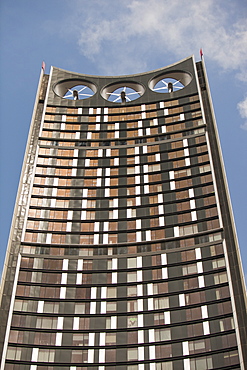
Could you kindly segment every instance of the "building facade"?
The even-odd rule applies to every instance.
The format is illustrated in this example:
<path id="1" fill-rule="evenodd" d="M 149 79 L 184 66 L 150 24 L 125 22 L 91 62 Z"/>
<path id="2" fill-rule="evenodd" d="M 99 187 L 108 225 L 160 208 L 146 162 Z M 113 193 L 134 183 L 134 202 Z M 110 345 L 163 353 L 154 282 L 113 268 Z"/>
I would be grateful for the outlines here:
<path id="1" fill-rule="evenodd" d="M 84 75 L 53 68 L 48 76 L 42 69 L 32 120 L 14 214 L 2 279 L 1 298 L 1 370 L 36 370 L 51 369 L 72 370 L 173 370 L 244 369 L 247 360 L 246 317 L 246 294 L 238 246 L 218 136 L 204 64 L 190 57 L 168 67 L 146 73 L 119 77 L 101 77 Z"/>

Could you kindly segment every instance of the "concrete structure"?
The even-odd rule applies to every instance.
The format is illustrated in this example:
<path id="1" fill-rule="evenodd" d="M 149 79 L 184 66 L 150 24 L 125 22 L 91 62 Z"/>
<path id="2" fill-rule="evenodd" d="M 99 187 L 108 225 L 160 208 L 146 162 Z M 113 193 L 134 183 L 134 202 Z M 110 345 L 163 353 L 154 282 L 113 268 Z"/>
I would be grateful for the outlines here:
<path id="1" fill-rule="evenodd" d="M 52 67 L 50 75 L 41 73 L 12 225 L 2 280 L 1 301 L 1 337 L 2 369 L 10 370 L 75 369 L 126 370 L 169 370 L 244 369 L 247 359 L 246 322 L 246 295 L 237 240 L 215 120 L 203 61 L 196 62 L 190 57 L 171 66 L 143 74 L 117 77 L 102 77 L 83 75 Z"/>

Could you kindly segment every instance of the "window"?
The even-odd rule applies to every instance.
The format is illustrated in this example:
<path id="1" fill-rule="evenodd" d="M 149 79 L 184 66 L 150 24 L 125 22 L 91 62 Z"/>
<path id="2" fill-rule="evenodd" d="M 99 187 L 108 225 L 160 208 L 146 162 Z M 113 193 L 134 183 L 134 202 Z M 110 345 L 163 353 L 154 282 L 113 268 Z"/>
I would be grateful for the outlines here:
<path id="1" fill-rule="evenodd" d="M 116 362 L 116 350 L 114 349 L 106 349 L 105 352 L 105 361 L 108 362 Z"/>
<path id="2" fill-rule="evenodd" d="M 222 320 L 219 320 L 220 329 L 221 333 L 223 331 L 231 330 L 234 329 L 234 325 L 233 318 L 226 318 Z"/>
<path id="3" fill-rule="evenodd" d="M 136 268 L 137 267 L 136 262 L 136 258 L 128 258 L 127 261 L 127 267 L 130 268 Z"/>
<path id="4" fill-rule="evenodd" d="M 183 266 L 182 271 L 183 271 L 183 275 L 193 274 L 197 273 L 197 265 L 195 264 L 189 264 L 191 265 Z"/>
<path id="5" fill-rule="evenodd" d="M 116 287 L 108 287 L 107 290 L 107 298 L 115 298 L 117 295 L 117 291 Z"/>
<path id="6" fill-rule="evenodd" d="M 169 306 L 169 298 L 161 297 L 159 298 L 155 298 L 154 301 L 154 308 L 157 309 L 161 309 L 168 308 Z"/>
<path id="7" fill-rule="evenodd" d="M 86 312 L 86 304 L 84 303 L 76 303 L 75 306 L 75 314 L 85 314 Z"/>
<path id="8" fill-rule="evenodd" d="M 55 354 L 55 350 L 43 349 L 39 349 L 38 357 L 38 361 L 43 362 L 54 362 Z"/>
<path id="9" fill-rule="evenodd" d="M 73 337 L 72 342 L 73 346 L 87 346 L 88 344 L 88 340 L 89 336 L 88 333 L 82 333 L 78 334 L 73 334 Z"/>
<path id="10" fill-rule="evenodd" d="M 17 348 L 9 347 L 7 351 L 7 355 L 6 358 L 10 360 L 20 360 L 21 356 L 21 348 Z"/>
<path id="11" fill-rule="evenodd" d="M 132 301 L 128 301 L 127 304 L 127 308 L 128 312 L 131 312 L 129 313 L 137 311 L 137 300 L 130 300 Z"/>
<path id="12" fill-rule="evenodd" d="M 155 340 L 156 342 L 170 340 L 171 338 L 171 334 L 170 329 L 155 329 Z"/>
<path id="13" fill-rule="evenodd" d="M 198 231 L 197 225 L 191 225 L 189 226 L 180 226 L 179 229 L 179 234 L 180 236 L 192 234 L 196 234 Z"/>
<path id="14" fill-rule="evenodd" d="M 106 333 L 106 337 L 105 341 L 106 345 L 112 345 L 116 344 L 116 333 Z"/>
<path id="15" fill-rule="evenodd" d="M 224 271 L 224 273 L 215 274 L 214 277 L 214 283 L 216 284 L 220 284 L 225 283 L 229 280 L 227 280 L 227 275 Z"/>
<path id="16" fill-rule="evenodd" d="M 137 272 L 128 272 L 127 275 L 127 282 L 136 282 L 137 280 Z"/>
<path id="17" fill-rule="evenodd" d="M 128 176 L 130 174 L 135 174 L 135 167 L 129 167 L 127 168 L 127 172 Z"/>
<path id="18" fill-rule="evenodd" d="M 206 347 L 205 342 L 204 340 L 196 340 L 198 341 L 193 341 L 189 342 L 189 350 L 190 354 L 192 354 L 202 352 L 204 351 Z"/>
<path id="19" fill-rule="evenodd" d="M 71 358 L 71 362 L 74 363 L 87 363 L 88 361 L 88 351 L 86 350 L 72 350 Z"/>
<path id="20" fill-rule="evenodd" d="M 117 303 L 115 302 L 107 302 L 106 305 L 106 311 L 109 312 L 115 312 L 117 308 Z"/>
<path id="21" fill-rule="evenodd" d="M 211 170 L 209 163 L 208 165 L 200 166 L 199 168 L 199 172 L 201 173 L 208 172 L 212 171 Z"/>
<path id="22" fill-rule="evenodd" d="M 138 331 L 129 331 L 127 334 L 127 343 L 130 344 L 137 344 L 138 342 Z"/>
<path id="23" fill-rule="evenodd" d="M 161 171 L 160 170 L 160 164 L 152 164 L 154 165 L 149 165 L 148 168 L 149 172 Z"/>
<path id="24" fill-rule="evenodd" d="M 45 317 L 47 318 L 37 318 L 37 322 L 36 326 L 37 328 L 48 329 L 56 329 L 57 327 L 57 318 L 49 318 Z"/>
<path id="25" fill-rule="evenodd" d="M 213 269 L 217 269 L 220 268 L 225 267 L 225 259 L 223 258 L 219 258 L 221 259 L 214 260 L 212 263 Z"/>
<path id="26" fill-rule="evenodd" d="M 155 369 L 158 370 L 171 370 L 173 369 L 173 365 L 172 362 L 166 362 L 162 363 L 155 363 Z"/>
<path id="27" fill-rule="evenodd" d="M 135 286 L 128 286 L 127 289 L 127 296 L 129 297 L 138 295 L 137 294 L 137 287 Z"/>
<path id="28" fill-rule="evenodd" d="M 212 357 L 210 356 L 206 356 L 208 357 L 194 358 L 190 359 L 190 370 L 206 370 L 211 369 L 213 368 Z"/>
<path id="29" fill-rule="evenodd" d="M 128 351 L 127 354 L 128 361 L 130 361 L 137 360 L 138 358 L 138 349 L 136 348 L 130 348 L 126 351 Z"/>

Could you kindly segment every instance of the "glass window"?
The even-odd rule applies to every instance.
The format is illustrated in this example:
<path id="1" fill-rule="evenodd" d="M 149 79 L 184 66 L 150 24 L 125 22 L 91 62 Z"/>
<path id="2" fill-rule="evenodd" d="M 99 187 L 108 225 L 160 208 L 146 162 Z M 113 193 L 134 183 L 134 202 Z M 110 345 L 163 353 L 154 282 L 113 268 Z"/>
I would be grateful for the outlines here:
<path id="1" fill-rule="evenodd" d="M 149 172 L 161 171 L 160 170 L 160 164 L 152 164 L 154 165 L 149 165 L 148 168 Z"/>
<path id="2" fill-rule="evenodd" d="M 107 290 L 107 298 L 113 298 L 117 297 L 117 291 L 116 287 L 108 287 Z"/>
<path id="3" fill-rule="evenodd" d="M 215 256 L 221 254 L 223 254 L 223 248 L 222 244 L 216 244 L 218 245 L 214 245 L 210 246 L 210 250 L 211 256 Z"/>
<path id="4" fill-rule="evenodd" d="M 200 166 L 199 168 L 199 172 L 201 173 L 208 172 L 212 171 L 211 170 L 209 163 L 208 165 Z"/>
<path id="5" fill-rule="evenodd" d="M 170 340 L 171 338 L 171 333 L 170 329 L 155 329 L 155 340 L 156 342 Z"/>
<path id="6" fill-rule="evenodd" d="M 127 267 L 130 268 L 135 268 L 137 267 L 137 263 L 136 258 L 128 258 L 127 261 Z"/>
<path id="7" fill-rule="evenodd" d="M 189 350 L 190 354 L 202 352 L 204 351 L 206 347 L 205 342 L 205 340 L 196 340 L 198 341 L 193 341 L 189 342 Z"/>
<path id="8" fill-rule="evenodd" d="M 137 294 L 137 287 L 135 286 L 128 286 L 127 289 L 127 295 L 128 297 L 132 296 L 136 296 Z"/>
<path id="9" fill-rule="evenodd" d="M 224 318 L 226 319 L 219 320 L 220 330 L 221 331 L 225 331 L 234 329 L 234 325 L 233 318 Z"/>
<path id="10" fill-rule="evenodd" d="M 114 349 L 106 349 L 105 352 L 105 361 L 108 362 L 116 362 L 116 350 Z"/>
<path id="11" fill-rule="evenodd" d="M 137 301 L 135 300 L 130 300 L 132 301 L 128 301 L 127 304 L 127 308 L 128 312 L 131 312 L 129 313 L 137 311 Z"/>
<path id="12" fill-rule="evenodd" d="M 156 313 L 152 316 L 154 316 L 154 325 L 163 325 L 164 323 L 164 313 Z"/>
<path id="13" fill-rule="evenodd" d="M 138 349 L 136 348 L 129 348 L 127 351 L 127 357 L 128 361 L 133 361 L 138 359 Z"/>
<path id="14" fill-rule="evenodd" d="M 195 254 L 195 250 L 193 248 L 192 250 L 184 251 L 181 252 L 181 255 L 182 261 L 188 261 L 195 260 L 196 258 Z"/>
<path id="15" fill-rule="evenodd" d="M 163 363 L 155 363 L 155 369 L 158 370 L 173 370 L 173 366 L 172 362 L 165 362 Z"/>
<path id="16" fill-rule="evenodd" d="M 47 318 L 37 318 L 36 328 L 49 329 L 56 329 L 57 327 L 57 318 L 49 318 L 45 317 Z"/>
<path id="17" fill-rule="evenodd" d="M 135 174 L 135 167 L 128 167 L 127 170 L 127 174 Z"/>
<path id="18" fill-rule="evenodd" d="M 73 346 L 87 346 L 88 344 L 88 340 L 89 336 L 88 333 L 82 333 L 78 334 L 73 334 L 73 337 L 72 342 Z"/>
<path id="19" fill-rule="evenodd" d="M 116 333 L 106 333 L 106 337 L 105 341 L 106 345 L 112 345 L 116 344 Z"/>
<path id="20" fill-rule="evenodd" d="M 214 280 L 215 284 L 220 284 L 224 283 L 228 281 L 227 276 L 227 275 L 224 271 L 224 273 L 215 274 L 214 276 Z"/>
<path id="21" fill-rule="evenodd" d="M 107 312 L 115 312 L 117 308 L 117 303 L 115 302 L 107 302 L 106 304 L 106 308 Z"/>
<path id="22" fill-rule="evenodd" d="M 88 351 L 86 350 L 72 350 L 71 357 L 71 362 L 74 363 L 87 363 L 88 359 Z"/>
<path id="23" fill-rule="evenodd" d="M 43 362 L 53 362 L 55 357 L 55 350 L 43 349 L 39 349 L 38 357 L 38 361 Z"/>
<path id="24" fill-rule="evenodd" d="M 75 314 L 85 314 L 86 312 L 86 304 L 84 303 L 76 303 L 75 306 Z"/>
<path id="25" fill-rule="evenodd" d="M 211 356 L 207 356 L 207 357 L 194 358 L 190 359 L 190 369 L 193 370 L 205 370 L 212 369 L 213 367 L 212 358 Z"/>
<path id="26" fill-rule="evenodd" d="M 18 348 L 8 347 L 7 354 L 6 358 L 10 360 L 20 360 L 21 356 L 21 348 Z"/>
<path id="27" fill-rule="evenodd" d="M 135 271 L 133 272 L 128 272 L 127 275 L 127 282 L 136 282 L 137 280 L 137 272 Z"/>
<path id="28" fill-rule="evenodd" d="M 14 343 L 21 343 L 21 341 L 18 341 L 18 337 L 19 331 L 13 330 L 11 330 L 10 333 L 9 338 L 9 342 Z"/>
<path id="29" fill-rule="evenodd" d="M 157 309 L 161 309 L 168 308 L 169 306 L 169 298 L 167 297 L 162 297 L 158 298 L 155 298 L 154 301 L 154 308 Z"/>
<path id="30" fill-rule="evenodd" d="M 219 258 L 221 259 L 214 260 L 212 263 L 213 269 L 217 269 L 220 268 L 225 267 L 225 259 L 223 258 Z"/>
<path id="31" fill-rule="evenodd" d="M 183 271 L 183 275 L 193 274 L 197 273 L 197 265 L 195 264 L 189 264 L 191 265 L 183 266 L 182 271 Z"/>
<path id="32" fill-rule="evenodd" d="M 232 351 L 230 352 L 224 353 L 224 364 L 227 365 L 234 365 L 239 363 L 238 351 Z"/>

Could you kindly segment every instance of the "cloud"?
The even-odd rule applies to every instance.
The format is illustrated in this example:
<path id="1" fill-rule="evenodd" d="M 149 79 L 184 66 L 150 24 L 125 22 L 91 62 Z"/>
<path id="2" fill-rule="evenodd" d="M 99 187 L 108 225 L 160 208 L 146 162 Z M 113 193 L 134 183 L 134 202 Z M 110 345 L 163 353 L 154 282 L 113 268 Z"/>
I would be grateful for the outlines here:
<path id="1" fill-rule="evenodd" d="M 158 68 L 193 54 L 199 59 L 199 51 L 202 47 L 206 62 L 216 66 L 219 73 L 223 72 L 234 73 L 238 80 L 247 82 L 247 24 L 246 20 L 247 6 L 240 0 L 230 1 L 232 0 L 189 0 L 185 1 L 177 0 L 127 0 L 123 1 L 99 0 L 76 0 L 72 2 L 68 1 L 69 10 L 68 15 L 62 24 L 62 28 L 58 26 L 59 32 L 66 38 L 72 40 L 71 35 L 80 53 L 94 64 L 100 75 L 119 75 L 136 73 Z M 246 119 L 246 99 L 237 105 L 242 117 Z M 242 127 L 247 129 L 247 122 Z"/>
<path id="2" fill-rule="evenodd" d="M 243 125 L 240 127 L 243 128 L 245 130 L 247 130 L 247 97 L 245 97 L 245 99 L 237 104 L 239 105 L 237 106 L 241 117 L 244 119 L 245 119 L 245 121 Z"/>
<path id="3" fill-rule="evenodd" d="M 96 63 L 100 57 L 102 72 L 109 74 L 122 73 L 132 73 L 142 71 L 148 65 L 152 65 L 153 60 L 168 59 L 172 62 L 176 58 L 181 58 L 194 53 L 199 55 L 199 48 L 203 48 L 205 57 L 217 63 L 222 70 L 235 70 L 239 78 L 244 79 L 246 75 L 247 57 L 247 25 L 243 15 L 239 14 L 230 0 L 220 0 L 216 2 L 212 0 L 188 0 L 181 5 L 181 0 L 127 0 L 123 2 L 102 1 L 92 0 L 88 6 L 83 2 L 78 0 L 74 3 L 76 8 L 76 19 L 69 23 L 75 25 L 78 48 L 82 54 Z"/>

